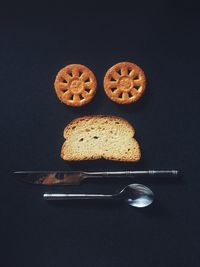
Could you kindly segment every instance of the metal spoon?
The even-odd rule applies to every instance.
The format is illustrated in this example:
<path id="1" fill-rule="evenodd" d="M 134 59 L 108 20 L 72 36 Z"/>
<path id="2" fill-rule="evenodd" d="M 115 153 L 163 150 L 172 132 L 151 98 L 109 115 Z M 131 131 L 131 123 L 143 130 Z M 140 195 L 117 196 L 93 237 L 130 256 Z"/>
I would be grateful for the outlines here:
<path id="1" fill-rule="evenodd" d="M 134 207 L 141 208 L 148 206 L 152 203 L 154 199 L 154 195 L 152 191 L 147 187 L 141 184 L 130 184 L 124 188 L 118 193 L 110 195 L 108 193 L 107 195 L 103 194 L 68 194 L 48 193 L 44 193 L 42 197 L 46 200 L 60 200 L 82 199 L 86 199 L 113 200 L 121 200 Z"/>

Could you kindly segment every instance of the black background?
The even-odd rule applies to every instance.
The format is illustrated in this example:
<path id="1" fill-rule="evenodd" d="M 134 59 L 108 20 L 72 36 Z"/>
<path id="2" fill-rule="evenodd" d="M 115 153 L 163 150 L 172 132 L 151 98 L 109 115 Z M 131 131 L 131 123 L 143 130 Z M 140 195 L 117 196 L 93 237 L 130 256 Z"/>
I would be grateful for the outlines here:
<path id="1" fill-rule="evenodd" d="M 179 3 L 163 1 L 159 3 L 137 3 L 133 1 L 131 6 L 127 3 L 115 3 L 111 8 L 106 4 L 94 8 L 90 5 L 59 3 L 52 5 L 11 5 L 1 9 L 0 48 L 1 133 L 1 237 L 3 252 L 1 258 L 2 266 L 44 266 L 52 267 L 61 266 L 105 266 L 182 266 L 200 267 L 199 240 L 199 194 L 200 190 L 199 173 L 199 154 L 200 150 L 199 133 L 199 100 L 200 96 L 199 77 L 199 20 L 197 7 L 192 1 Z M 134 209 L 125 204 L 86 202 L 47 204 L 42 198 L 42 194 L 47 188 L 20 183 L 11 175 L 12 170 L 108 170 L 181 169 L 182 179 L 143 180 L 155 193 L 156 199 L 153 205 L 145 209 Z M 140 163 L 130 164 L 101 161 L 76 163 L 65 163 L 60 157 L 60 149 L 64 140 L 62 135 L 65 125 L 78 116 L 100 114 L 122 116 L 135 126 L 137 139 L 141 145 L 143 158 Z M 70 108 L 59 102 L 55 94 L 53 84 L 57 71 L 69 63 L 78 63 L 86 65 L 94 71 L 98 81 L 98 93 L 90 104 L 81 108 Z M 117 105 L 109 100 L 104 93 L 102 82 L 106 70 L 114 64 L 121 61 L 131 61 L 142 67 L 146 74 L 148 82 L 144 97 L 135 104 L 128 106 Z M 124 180 L 116 182 L 98 183 L 85 183 L 78 187 L 52 188 L 57 192 L 98 192 L 113 193 L 118 191 L 129 182 Z"/>

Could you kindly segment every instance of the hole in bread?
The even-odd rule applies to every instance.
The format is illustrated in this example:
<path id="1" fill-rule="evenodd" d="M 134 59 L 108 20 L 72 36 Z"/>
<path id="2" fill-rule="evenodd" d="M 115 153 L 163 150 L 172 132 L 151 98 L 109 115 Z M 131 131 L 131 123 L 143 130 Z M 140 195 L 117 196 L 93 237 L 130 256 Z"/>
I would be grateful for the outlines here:
<path id="1" fill-rule="evenodd" d="M 85 91 L 88 93 L 92 90 L 88 88 L 85 88 Z"/>
<path id="2" fill-rule="evenodd" d="M 82 94 L 78 97 L 80 97 L 80 100 L 86 99 L 82 96 Z"/>
<path id="3" fill-rule="evenodd" d="M 119 98 L 123 99 L 122 98 L 123 93 L 120 93 L 118 97 Z"/>
<path id="4" fill-rule="evenodd" d="M 112 93 L 113 92 L 117 90 L 117 88 L 115 87 L 113 88 L 111 88 Z"/>
<path id="5" fill-rule="evenodd" d="M 68 75 L 70 75 L 72 77 L 73 76 L 72 71 L 68 71 Z"/>
<path id="6" fill-rule="evenodd" d="M 128 95 L 131 99 L 132 96 L 131 92 L 128 92 Z"/>
<path id="7" fill-rule="evenodd" d="M 115 124 L 121 124 L 119 122 L 115 122 Z"/>
<path id="8" fill-rule="evenodd" d="M 85 81 L 86 83 L 89 82 L 90 82 L 90 78 L 88 77 Z"/>
<path id="9" fill-rule="evenodd" d="M 110 133 L 113 133 L 113 131 L 110 131 Z"/>
<path id="10" fill-rule="evenodd" d="M 132 70 L 133 69 L 129 69 L 128 67 L 127 72 L 128 76 Z"/>
<path id="11" fill-rule="evenodd" d="M 130 148 L 127 150 L 130 151 Z"/>
<path id="12" fill-rule="evenodd" d="M 85 139 L 83 138 L 82 138 L 78 141 L 81 142 Z"/>
<path id="13" fill-rule="evenodd" d="M 64 93 L 68 91 L 68 89 L 62 89 L 63 94 Z"/>
<path id="14" fill-rule="evenodd" d="M 96 139 L 100 138 L 97 136 L 92 137 L 95 139 Z"/>
<path id="15" fill-rule="evenodd" d="M 134 88 L 137 90 L 141 87 L 137 85 L 134 85 Z"/>
<path id="16" fill-rule="evenodd" d="M 69 100 L 73 100 L 74 95 L 71 95 L 69 99 Z"/>
<path id="17" fill-rule="evenodd" d="M 66 83 L 68 82 L 64 79 L 60 82 L 65 83 Z"/>
<path id="18" fill-rule="evenodd" d="M 79 76 L 80 78 L 83 73 L 82 71 L 79 71 Z"/>
<path id="19" fill-rule="evenodd" d="M 120 76 L 121 74 L 121 69 L 119 69 L 117 70 L 116 71 Z"/>
<path id="20" fill-rule="evenodd" d="M 138 80 L 139 79 L 139 75 L 136 75 L 134 78 L 134 80 Z"/>
<path id="21" fill-rule="evenodd" d="M 116 81 L 114 77 L 111 76 L 110 81 Z"/>
<path id="22" fill-rule="evenodd" d="M 72 129 L 75 129 L 76 127 L 77 126 L 73 126 Z"/>
<path id="23" fill-rule="evenodd" d="M 88 132 L 91 130 L 89 129 L 84 130 L 87 132 Z"/>

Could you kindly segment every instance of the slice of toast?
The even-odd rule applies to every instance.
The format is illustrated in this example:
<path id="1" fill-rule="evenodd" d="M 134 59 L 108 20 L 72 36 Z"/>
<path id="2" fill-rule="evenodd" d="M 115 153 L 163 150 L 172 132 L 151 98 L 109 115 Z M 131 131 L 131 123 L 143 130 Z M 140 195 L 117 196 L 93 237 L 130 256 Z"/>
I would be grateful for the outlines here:
<path id="1" fill-rule="evenodd" d="M 139 145 L 137 141 L 133 138 L 135 131 L 133 127 L 124 119 L 119 117 L 98 115 L 99 116 L 85 116 L 74 120 L 65 127 L 64 132 L 64 137 L 66 140 L 62 147 L 61 153 L 61 157 L 65 160 L 71 161 L 88 160 L 100 159 L 102 158 L 110 160 L 133 162 L 133 161 L 137 161 L 141 158 L 141 154 Z"/>

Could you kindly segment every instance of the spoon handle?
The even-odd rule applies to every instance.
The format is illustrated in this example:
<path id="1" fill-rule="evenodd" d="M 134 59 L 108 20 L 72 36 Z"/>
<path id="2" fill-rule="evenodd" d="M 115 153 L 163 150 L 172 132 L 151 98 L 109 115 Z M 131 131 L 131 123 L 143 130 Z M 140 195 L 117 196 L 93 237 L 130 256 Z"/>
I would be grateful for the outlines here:
<path id="1" fill-rule="evenodd" d="M 95 194 L 69 194 L 51 193 L 44 193 L 43 196 L 44 199 L 47 200 L 67 200 L 84 199 L 97 199 L 106 200 L 113 199 L 113 195 Z"/>

